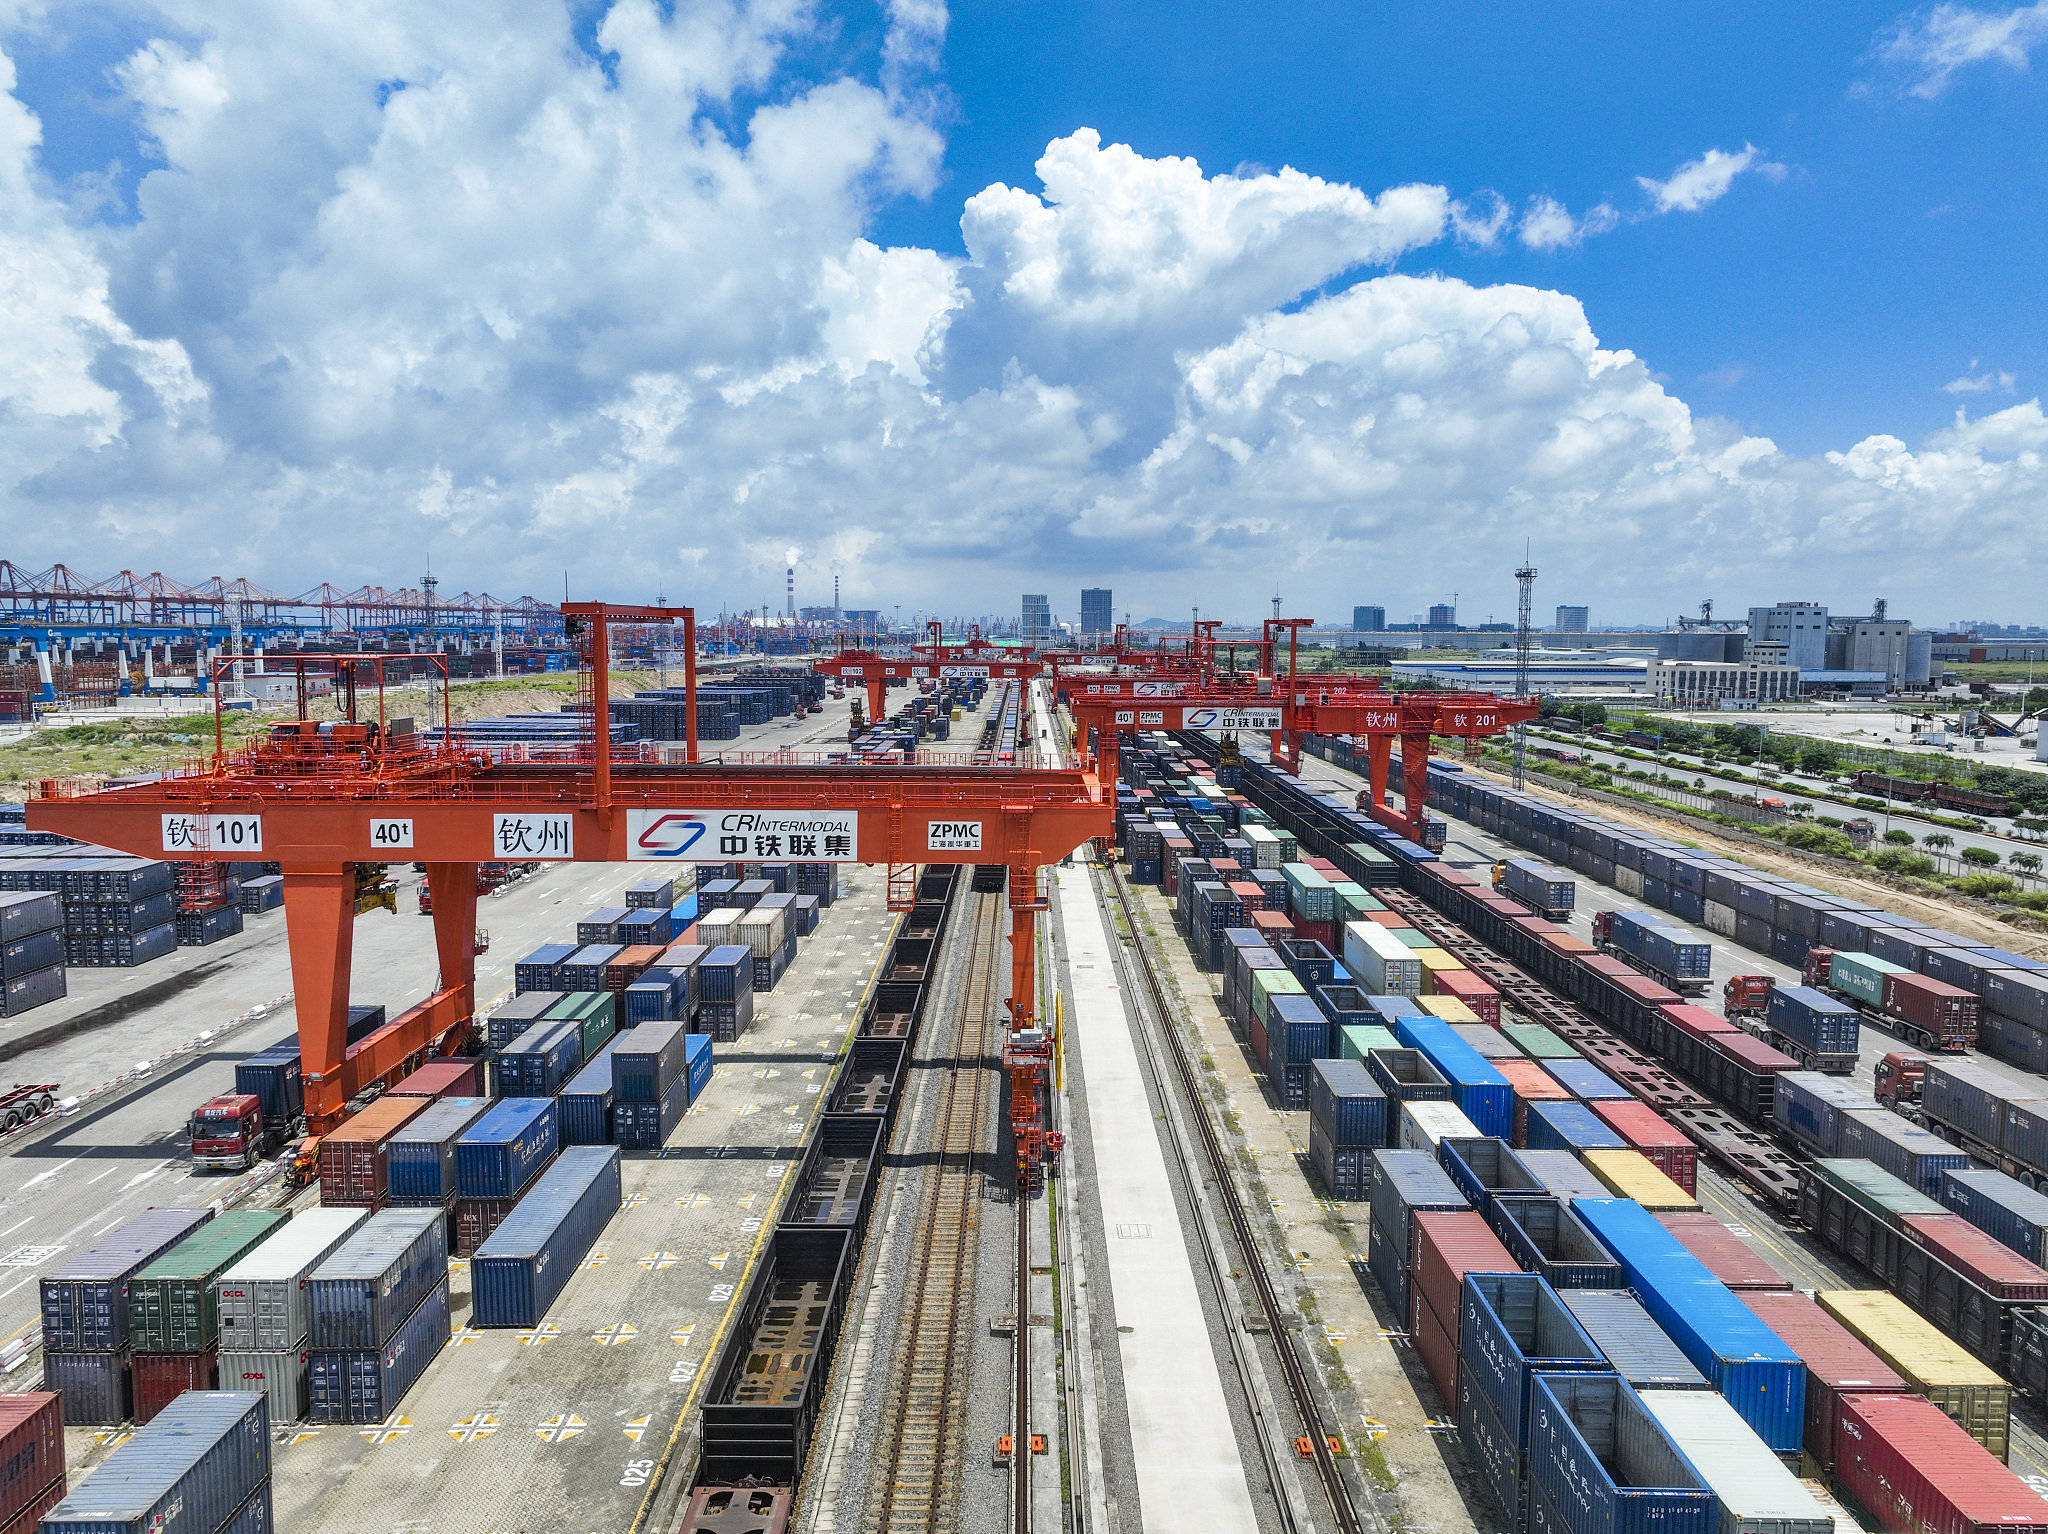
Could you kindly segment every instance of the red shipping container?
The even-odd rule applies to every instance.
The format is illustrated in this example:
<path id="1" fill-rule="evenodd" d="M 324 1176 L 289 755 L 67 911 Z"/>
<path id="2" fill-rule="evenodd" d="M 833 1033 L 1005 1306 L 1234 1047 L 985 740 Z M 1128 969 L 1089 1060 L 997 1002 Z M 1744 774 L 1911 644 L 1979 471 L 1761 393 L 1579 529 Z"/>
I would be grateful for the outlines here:
<path id="1" fill-rule="evenodd" d="M 1612 979 L 1629 978 L 1635 977 L 1639 974 L 1620 960 L 1601 954 L 1596 954 L 1581 961 L 1585 967 L 1593 972 Z"/>
<path id="2" fill-rule="evenodd" d="M 1730 1290 L 1791 1290 L 1790 1282 L 1710 1212 L 1667 1211 L 1652 1215 L 1696 1258 Z"/>
<path id="3" fill-rule="evenodd" d="M 386 1095 L 393 1097 L 420 1097 L 436 1100 L 446 1097 L 482 1097 L 482 1059 L 478 1058 L 454 1058 L 431 1061 L 406 1077 L 389 1089 Z"/>
<path id="4" fill-rule="evenodd" d="M 43 1515 L 66 1497 L 68 1482 L 62 1474 L 36 1495 L 13 1520 L 0 1525 L 0 1534 L 34 1534 Z"/>
<path id="5" fill-rule="evenodd" d="M 1906 1393 L 1910 1387 L 1859 1339 L 1811 1298 L 1798 1292 L 1753 1290 L 1741 1294 L 1742 1301 L 1792 1349 L 1806 1367 L 1806 1405 L 1804 1447 L 1827 1472 L 1835 1471 L 1836 1398 L 1844 1393 L 1880 1394 Z"/>
<path id="6" fill-rule="evenodd" d="M 675 950 L 682 947 L 697 946 L 696 924 L 692 923 L 673 937 L 663 952 L 663 962 L 668 962 L 668 956 Z"/>
<path id="7" fill-rule="evenodd" d="M 1478 879 L 1464 871 L 1443 863 L 1439 862 L 1423 865 L 1423 871 L 1436 877 L 1446 883 L 1471 888 L 1481 887 Z"/>
<path id="8" fill-rule="evenodd" d="M 1334 953 L 1338 950 L 1334 946 L 1337 942 L 1337 925 L 1334 920 L 1312 921 L 1297 919 L 1294 924 L 1294 935 L 1303 940 L 1320 942 Z"/>
<path id="9" fill-rule="evenodd" d="M 320 1146 L 321 1204 L 330 1207 L 379 1208 L 388 1195 L 387 1152 L 390 1137 L 432 1103 L 422 1097 L 385 1097 L 377 1100 L 322 1138 Z"/>
<path id="10" fill-rule="evenodd" d="M 2048 1502 L 1929 1401 L 1919 1396 L 1850 1393 L 1837 1397 L 1836 1448 L 1839 1480 L 1890 1534 L 2048 1534 Z"/>
<path id="11" fill-rule="evenodd" d="M 1242 874 L 1243 870 L 1241 863 L 1234 859 L 1220 858 L 1210 860 L 1210 865 L 1218 881 L 1229 884 L 1232 875 Z"/>
<path id="12" fill-rule="evenodd" d="M 1570 933 L 1559 931 L 1537 934 L 1538 942 L 1550 952 L 1568 960 L 1582 960 L 1596 955 L 1597 951 L 1591 943 Z"/>
<path id="13" fill-rule="evenodd" d="M 0 1526 L 18 1518 L 37 1501 L 50 1483 L 64 1479 L 65 1461 L 61 1396 L 54 1392 L 0 1393 Z"/>
<path id="14" fill-rule="evenodd" d="M 626 947 L 604 968 L 605 990 L 615 993 L 621 993 L 638 979 L 647 968 L 659 961 L 663 949 L 662 945 L 635 945 Z"/>
<path id="15" fill-rule="evenodd" d="M 1981 1002 L 1975 994 L 1920 974 L 1904 973 L 1884 976 L 1884 1009 L 1939 1034 L 1961 1033 L 1975 1037 Z"/>
<path id="16" fill-rule="evenodd" d="M 1714 1035 L 1708 1042 L 1709 1047 L 1760 1074 L 1800 1069 L 1799 1063 L 1761 1040 L 1739 1031 Z"/>
<path id="17" fill-rule="evenodd" d="M 1488 1061 L 1508 1081 L 1514 1093 L 1514 1107 L 1510 1143 L 1518 1148 L 1526 1144 L 1528 1105 L 1535 1101 L 1566 1101 L 1571 1095 L 1537 1061 L 1497 1058 Z"/>
<path id="18" fill-rule="evenodd" d="M 1266 1030 L 1262 1021 L 1254 1014 L 1248 1019 L 1246 1027 L 1246 1037 L 1259 1070 L 1263 1071 L 1267 1070 L 1268 1052 L 1268 1043 Z"/>
<path id="19" fill-rule="evenodd" d="M 1620 1135 L 1631 1148 L 1636 1149 L 1689 1194 L 1697 1194 L 1697 1147 L 1687 1136 L 1646 1103 L 1634 1100 L 1593 1101 L 1587 1106 Z"/>
<path id="20" fill-rule="evenodd" d="M 454 1202 L 456 1247 L 455 1255 L 470 1258 L 517 1204 L 515 1199 L 477 1199 L 458 1199 Z"/>
<path id="21" fill-rule="evenodd" d="M 2006 1301 L 2040 1302 L 2048 1299 L 2048 1272 L 1957 1215 L 1900 1215 L 1895 1222 L 1906 1237 L 1937 1255 L 1942 1261 L 1995 1298 Z"/>
<path id="22" fill-rule="evenodd" d="M 1373 911 L 1367 912 L 1364 919 L 1389 930 L 1413 929 L 1413 923 L 1396 913 L 1389 911 Z"/>
<path id="23" fill-rule="evenodd" d="M 1526 908 L 1506 898 L 1490 894 L 1480 894 L 1473 897 L 1480 906 L 1487 910 L 1511 919 L 1518 919 L 1525 914 Z"/>
<path id="24" fill-rule="evenodd" d="M 1513 919 L 1512 924 L 1533 936 L 1557 933 L 1562 930 L 1554 924 L 1542 918 L 1523 916 Z"/>
<path id="25" fill-rule="evenodd" d="M 1435 991 L 1462 1000 L 1485 1024 L 1499 1027 L 1501 999 L 1499 992 L 1490 984 L 1472 971 L 1443 971 L 1435 976 Z"/>
<path id="26" fill-rule="evenodd" d="M 1642 975 L 1632 973 L 1626 976 L 1615 978 L 1614 984 L 1638 1000 L 1650 1006 L 1659 1007 L 1678 1003 L 1682 1000 L 1676 993 Z"/>
<path id="27" fill-rule="evenodd" d="M 1281 938 L 1290 938 L 1296 935 L 1294 921 L 1283 912 L 1266 910 L 1248 912 L 1247 925 L 1259 932 L 1268 943 Z"/>
<path id="28" fill-rule="evenodd" d="M 1226 885 L 1227 891 L 1243 903 L 1248 914 L 1264 909 L 1268 898 L 1266 892 L 1256 883 L 1234 882 Z"/>
<path id="29" fill-rule="evenodd" d="M 1516 1273 L 1522 1270 L 1488 1226 L 1484 1216 L 1470 1211 L 1416 1213 L 1411 1221 L 1411 1332 L 1420 1326 L 1415 1314 L 1423 1304 L 1431 1308 L 1455 1341 L 1462 1280 L 1466 1273 Z"/>
<path id="30" fill-rule="evenodd" d="M 1345 877 L 1335 863 L 1327 859 L 1316 857 L 1309 857 L 1302 860 L 1310 867 L 1326 875 L 1336 875 L 1341 879 Z"/>
<path id="31" fill-rule="evenodd" d="M 1682 1002 L 1661 1005 L 1658 1009 L 1661 1015 L 1683 1031 L 1696 1038 L 1704 1039 L 1714 1035 L 1731 1033 L 1739 1031 L 1725 1018 L 1696 1005 Z"/>
<path id="32" fill-rule="evenodd" d="M 201 1354 L 153 1354 L 137 1353 L 133 1355 L 133 1419 L 138 1426 L 148 1422 L 180 1395 L 189 1390 L 209 1391 L 218 1388 L 218 1343 Z"/>
<path id="33" fill-rule="evenodd" d="M 1411 1301 L 1414 1314 L 1410 1328 L 1410 1338 L 1449 1413 L 1456 1411 L 1459 1365 L 1458 1350 L 1448 1328 L 1436 1315 L 1431 1306 L 1417 1294 Z"/>

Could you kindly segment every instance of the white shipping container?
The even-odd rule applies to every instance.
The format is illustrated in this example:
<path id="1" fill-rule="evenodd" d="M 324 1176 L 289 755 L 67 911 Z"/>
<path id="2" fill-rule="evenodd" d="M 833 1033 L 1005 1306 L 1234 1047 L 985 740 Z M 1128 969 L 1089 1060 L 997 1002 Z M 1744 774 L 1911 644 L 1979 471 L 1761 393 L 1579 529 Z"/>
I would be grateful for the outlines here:
<path id="1" fill-rule="evenodd" d="M 301 1421 L 308 1411 L 309 1351 L 303 1347 L 295 1350 L 240 1353 L 222 1352 L 219 1357 L 220 1390 L 263 1392 L 269 1396 L 269 1413 L 272 1424 Z"/>
<path id="2" fill-rule="evenodd" d="M 1643 876 L 1640 870 L 1628 868 L 1617 865 L 1615 869 L 1615 885 L 1624 893 L 1640 898 L 1643 893 Z"/>
<path id="3" fill-rule="evenodd" d="M 341 1244 L 370 1211 L 364 1209 L 324 1207 L 303 1211 L 215 1279 L 222 1353 L 269 1353 L 301 1346 L 309 1331 L 305 1297 L 308 1274 Z"/>
<path id="4" fill-rule="evenodd" d="M 1369 995 L 1421 995 L 1425 970 L 1415 951 L 1399 941 L 1389 930 L 1367 920 L 1345 922 L 1342 943 L 1344 965 L 1354 978 L 1352 983 Z"/>
<path id="5" fill-rule="evenodd" d="M 747 944 L 756 957 L 769 958 L 782 948 L 788 937 L 788 912 L 786 908 L 768 910 L 751 910 L 746 912 L 735 926 L 736 935 L 731 941 Z"/>
<path id="6" fill-rule="evenodd" d="M 1251 843 L 1253 851 L 1253 866 L 1264 869 L 1278 869 L 1283 861 L 1279 839 L 1270 828 L 1258 825 L 1246 825 L 1241 828 L 1238 834 Z"/>
<path id="7" fill-rule="evenodd" d="M 1688 1390 L 1642 1390 L 1642 1402 L 1717 1496 L 1718 1534 L 1834 1534 L 1834 1517 L 1797 1479 L 1718 1392 Z"/>
<path id="8" fill-rule="evenodd" d="M 1400 1106 L 1398 1146 L 1402 1149 L 1436 1152 L 1443 1138 L 1478 1138 L 1480 1132 L 1454 1103 L 1440 1101 L 1404 1102 Z"/>
<path id="9" fill-rule="evenodd" d="M 1710 931 L 1718 935 L 1733 938 L 1735 931 L 1736 912 L 1733 907 L 1712 902 L 1704 902 L 1705 924 Z"/>
<path id="10" fill-rule="evenodd" d="M 698 933 L 697 942 L 707 947 L 723 946 L 743 942 L 743 938 L 735 935 L 738 922 L 748 913 L 744 908 L 722 907 L 700 916 L 697 923 Z"/>

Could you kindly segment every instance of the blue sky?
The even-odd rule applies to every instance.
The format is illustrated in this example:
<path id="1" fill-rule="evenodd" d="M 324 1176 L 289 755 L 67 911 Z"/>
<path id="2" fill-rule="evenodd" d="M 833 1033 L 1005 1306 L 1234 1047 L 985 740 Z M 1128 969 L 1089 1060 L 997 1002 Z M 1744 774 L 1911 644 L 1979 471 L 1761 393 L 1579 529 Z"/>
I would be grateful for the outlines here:
<path id="1" fill-rule="evenodd" d="M 1431 247 L 1405 256 L 1400 268 L 1565 289 L 1582 299 L 1604 344 L 1632 348 L 1702 410 L 1727 414 L 1793 452 L 1820 452 L 1882 430 L 1912 439 L 1970 408 L 2010 403 L 2002 388 L 1958 396 L 1941 389 L 1959 377 L 2012 372 L 2021 398 L 2040 388 L 2048 315 L 2048 96 L 2040 74 L 1989 63 L 1959 72 L 1937 100 L 1903 94 L 1913 78 L 1871 56 L 1908 9 L 1895 4 L 1438 4 L 1425 7 L 998 0 L 954 13 L 943 78 L 955 101 L 941 192 L 885 212 L 876 238 L 959 251 L 958 198 L 997 180 L 1024 186 L 1045 143 L 1083 122 L 1149 156 L 1192 155 L 1211 175 L 1251 161 L 1375 188 L 1410 180 L 1441 182 L 1459 197 L 1490 187 L 1517 204 L 1545 192 L 1577 212 L 1607 201 L 1627 212 L 1645 202 L 1635 177 L 1661 178 L 1709 148 L 1756 145 L 1791 171 L 1780 183 L 1749 177 L 1704 211 L 1626 225 L 1564 253 Z"/>
<path id="2" fill-rule="evenodd" d="M 1537 603 L 1585 601 L 1614 622 L 1808 595 L 1848 610 L 1881 593 L 1913 617 L 2037 620 L 2048 482 L 2042 248 L 2048 0 L 2024 6 L 1208 5 L 786 0 L 360 0 L 345 9 L 260 0 L 0 0 L 0 351 L 0 509 L 17 562 L 246 575 L 287 590 L 408 579 L 427 548 L 470 589 L 557 591 L 562 573 L 621 594 L 759 601 L 794 554 L 806 601 L 841 575 L 848 603 L 1005 612 L 1020 591 L 1112 583 L 1121 609 L 1221 611 L 1281 588 L 1299 612 L 1376 601 L 1404 613 L 1459 590 L 1468 614 L 1506 611 L 1524 537 L 1545 573 Z"/>

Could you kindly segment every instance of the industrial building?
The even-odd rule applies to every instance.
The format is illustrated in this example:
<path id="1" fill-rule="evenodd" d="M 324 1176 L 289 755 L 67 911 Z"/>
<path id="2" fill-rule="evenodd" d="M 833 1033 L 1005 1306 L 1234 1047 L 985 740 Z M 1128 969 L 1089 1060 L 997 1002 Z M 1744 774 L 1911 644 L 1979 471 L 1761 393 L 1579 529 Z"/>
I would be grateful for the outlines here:
<path id="1" fill-rule="evenodd" d="M 1761 703 L 1795 701 L 1800 695 L 1801 671 L 1795 666 L 1758 660 L 1659 660 L 1650 671 L 1650 682 L 1660 705 L 1681 708 L 1711 708 L 1734 702 Z"/>
<path id="2" fill-rule="evenodd" d="M 1618 654 L 1600 658 L 1583 654 L 1567 656 L 1552 651 L 1531 660 L 1528 670 L 1531 693 L 1541 695 L 1582 692 L 1619 698 L 1649 698 L 1649 657 L 1642 654 Z M 1425 679 L 1441 686 L 1513 696 L 1517 689 L 1517 662 L 1512 651 L 1495 650 L 1471 657 L 1439 660 L 1394 660 L 1391 669 L 1395 676 Z"/>
<path id="3" fill-rule="evenodd" d="M 1081 632 L 1085 635 L 1107 635 L 1114 631 L 1113 608 L 1113 594 L 1111 588 L 1084 588 L 1081 593 Z"/>

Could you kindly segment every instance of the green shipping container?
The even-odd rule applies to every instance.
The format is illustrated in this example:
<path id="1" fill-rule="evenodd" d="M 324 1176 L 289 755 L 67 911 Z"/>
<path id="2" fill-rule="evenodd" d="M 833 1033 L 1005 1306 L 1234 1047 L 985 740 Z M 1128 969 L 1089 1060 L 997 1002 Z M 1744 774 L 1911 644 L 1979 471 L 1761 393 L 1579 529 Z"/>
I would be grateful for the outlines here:
<path id="1" fill-rule="evenodd" d="M 1350 881 L 1333 883 L 1339 909 L 1338 922 L 1364 919 L 1369 912 L 1386 910 L 1385 905 L 1367 892 L 1362 886 Z"/>
<path id="2" fill-rule="evenodd" d="M 218 1340 L 219 1328 L 215 1280 L 219 1274 L 286 1224 L 291 1216 L 284 1210 L 253 1210 L 222 1213 L 130 1279 L 126 1287 L 133 1350 L 145 1353 L 201 1353 Z"/>
<path id="3" fill-rule="evenodd" d="M 581 1023 L 582 1053 L 585 1060 L 590 1060 L 617 1033 L 617 1009 L 615 996 L 607 992 L 570 992 L 543 1014 L 543 1020 L 573 1020 Z"/>
<path id="4" fill-rule="evenodd" d="M 1866 1159 L 1820 1159 L 1814 1163 L 1816 1173 L 1823 1181 L 1873 1215 L 1894 1227 L 1904 1215 L 1952 1215 L 1952 1211 Z"/>
<path id="5" fill-rule="evenodd" d="M 1579 1052 L 1546 1027 L 1535 1024 L 1502 1024 L 1499 1031 L 1528 1056 L 1537 1060 L 1579 1058 Z"/>
<path id="6" fill-rule="evenodd" d="M 1364 1064 L 1368 1051 L 1378 1049 L 1397 1049 L 1402 1047 L 1392 1031 L 1383 1027 L 1364 1025 L 1351 1025 L 1341 1028 L 1341 1057 Z"/>
<path id="7" fill-rule="evenodd" d="M 1256 970 L 1252 972 L 1254 981 L 1253 1011 L 1263 1025 L 1270 1020 L 1270 998 L 1277 994 L 1306 996 L 1306 991 L 1300 980 L 1291 971 L 1280 970 Z"/>
<path id="8" fill-rule="evenodd" d="M 1884 979 L 1887 975 L 1909 973 L 1906 967 L 1865 954 L 1836 953 L 1831 960 L 1828 983 L 1831 988 L 1874 1007 L 1883 1005 Z"/>
<path id="9" fill-rule="evenodd" d="M 1411 950 L 1434 949 L 1438 946 L 1436 940 L 1428 934 L 1416 928 L 1395 928 L 1390 930 L 1393 937 Z"/>

